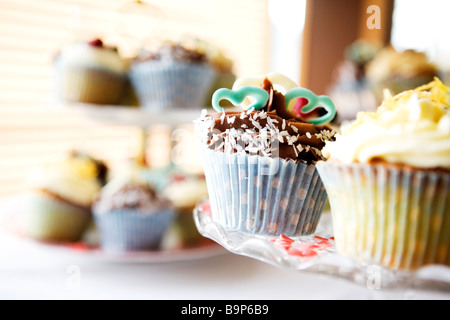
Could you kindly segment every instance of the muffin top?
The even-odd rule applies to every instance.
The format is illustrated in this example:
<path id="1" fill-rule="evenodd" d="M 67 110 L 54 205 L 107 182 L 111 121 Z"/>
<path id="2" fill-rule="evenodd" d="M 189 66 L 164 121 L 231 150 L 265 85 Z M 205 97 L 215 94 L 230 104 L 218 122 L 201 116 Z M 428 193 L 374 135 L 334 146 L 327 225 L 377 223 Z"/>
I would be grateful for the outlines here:
<path id="1" fill-rule="evenodd" d="M 189 48 L 179 43 L 171 42 L 164 42 L 158 49 L 151 51 L 143 49 L 135 59 L 136 63 L 148 61 L 157 61 L 168 62 L 177 61 L 190 63 L 197 64 L 204 64 L 208 63 L 208 59 L 207 55 L 203 52 Z"/>
<path id="2" fill-rule="evenodd" d="M 194 37 L 185 36 L 178 41 L 182 46 L 201 53 L 205 54 L 211 66 L 215 68 L 218 72 L 225 73 L 233 73 L 234 63 L 232 59 L 227 56 L 224 50 L 215 45 L 210 42 Z"/>
<path id="3" fill-rule="evenodd" d="M 171 202 L 156 192 L 155 189 L 148 185 L 131 182 L 123 183 L 120 181 L 112 181 L 105 186 L 95 199 L 93 206 L 94 209 L 97 214 L 105 214 L 119 210 L 132 209 L 142 214 L 153 214 L 172 207 Z"/>
<path id="4" fill-rule="evenodd" d="M 385 162 L 421 168 L 434 168 L 450 170 L 450 90 L 437 78 L 429 84 L 404 92 L 393 97 L 386 98 L 376 112 L 362 112 L 357 115 L 357 119 L 351 123 L 342 127 L 342 132 L 336 136 L 336 142 L 327 142 L 324 152 L 329 159 L 348 163 L 357 162 L 362 163 Z"/>
<path id="5" fill-rule="evenodd" d="M 333 140 L 335 134 L 331 127 L 324 123 L 333 119 L 335 112 L 334 106 L 329 98 L 324 96 L 318 97 L 308 90 L 297 87 L 293 81 L 280 74 L 270 74 L 260 79 L 252 78 L 242 78 L 237 80 L 232 90 L 220 89 L 213 94 L 213 106 L 218 112 L 209 114 L 204 110 L 201 116 L 196 122 L 196 130 L 202 144 L 215 151 L 221 152 L 249 154 L 295 161 L 306 163 L 314 163 L 325 158 L 321 151 L 326 141 Z M 227 99 L 236 104 L 244 105 L 247 110 L 240 111 L 224 111 L 219 105 L 219 100 Z M 326 116 L 320 116 L 322 107 L 328 107 Z M 249 86 L 248 83 L 256 83 L 260 86 Z M 287 93 L 276 90 L 275 86 Z M 255 104 L 250 101 L 257 99 Z"/>
<path id="6" fill-rule="evenodd" d="M 32 168 L 27 178 L 26 185 L 28 189 L 44 191 L 54 195 L 72 203 L 84 207 L 90 207 L 94 197 L 100 190 L 105 180 L 107 169 L 103 163 L 84 154 L 74 152 L 62 161 Z"/>
<path id="7" fill-rule="evenodd" d="M 63 65 L 69 67 L 87 67 L 104 69 L 117 74 L 126 74 L 128 69 L 128 62 L 119 55 L 116 47 L 106 46 L 101 39 L 97 38 L 89 41 L 77 41 L 59 51 L 55 58 L 55 62 L 61 63 Z"/>
<path id="8" fill-rule="evenodd" d="M 396 50 L 392 47 L 386 47 L 379 52 L 367 66 L 367 77 L 372 81 L 381 81 L 387 78 L 396 77 L 414 78 L 420 76 L 432 77 L 436 75 L 438 71 L 436 66 L 430 62 L 426 54 L 425 53 L 412 50 L 406 50 L 401 52 Z"/>

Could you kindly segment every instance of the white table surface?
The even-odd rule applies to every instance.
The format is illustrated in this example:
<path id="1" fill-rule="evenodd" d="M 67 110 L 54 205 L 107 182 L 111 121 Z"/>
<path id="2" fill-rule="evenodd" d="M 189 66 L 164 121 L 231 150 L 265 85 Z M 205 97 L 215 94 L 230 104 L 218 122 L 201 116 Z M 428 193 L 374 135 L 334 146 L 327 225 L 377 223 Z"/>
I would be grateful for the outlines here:
<path id="1" fill-rule="evenodd" d="M 306 299 L 310 300 L 343 299 L 450 299 L 450 292 L 406 290 L 402 289 L 387 292 L 379 289 L 373 289 L 344 280 L 321 274 L 314 274 L 297 271 L 284 270 L 248 257 L 240 256 L 221 250 L 213 255 L 178 261 L 160 262 L 150 261 L 111 261 L 103 259 L 94 259 L 90 256 L 77 251 L 56 249 L 50 246 L 36 243 L 32 240 L 24 239 L 0 228 L 0 299 L 146 299 L 221 300 L 277 300 Z M 1 214 L 10 211 L 11 207 L 7 207 L 3 201 L 0 205 Z"/>

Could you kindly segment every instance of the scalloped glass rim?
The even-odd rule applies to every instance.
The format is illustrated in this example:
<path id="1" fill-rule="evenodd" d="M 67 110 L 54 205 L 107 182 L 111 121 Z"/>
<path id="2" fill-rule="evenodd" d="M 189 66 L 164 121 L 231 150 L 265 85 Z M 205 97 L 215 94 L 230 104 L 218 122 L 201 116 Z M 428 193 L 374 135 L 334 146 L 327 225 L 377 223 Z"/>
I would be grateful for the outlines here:
<path id="1" fill-rule="evenodd" d="M 339 278 L 373 289 L 408 289 L 442 291 L 450 292 L 450 268 L 442 265 L 433 265 L 427 266 L 413 272 L 391 270 L 381 266 L 364 264 L 338 254 L 334 246 L 330 212 L 324 212 L 315 234 L 311 236 L 292 238 L 295 244 L 302 244 L 315 245 L 321 239 L 327 240 L 331 245 L 318 251 L 314 257 L 306 257 L 290 254 L 276 243 L 279 237 L 262 236 L 247 234 L 242 232 L 224 229 L 221 225 L 211 220 L 211 217 L 203 212 L 202 207 L 209 202 L 206 198 L 198 204 L 194 211 L 194 219 L 199 232 L 205 237 L 212 239 L 232 253 L 256 259 L 282 269 L 288 270 L 321 274 Z"/>

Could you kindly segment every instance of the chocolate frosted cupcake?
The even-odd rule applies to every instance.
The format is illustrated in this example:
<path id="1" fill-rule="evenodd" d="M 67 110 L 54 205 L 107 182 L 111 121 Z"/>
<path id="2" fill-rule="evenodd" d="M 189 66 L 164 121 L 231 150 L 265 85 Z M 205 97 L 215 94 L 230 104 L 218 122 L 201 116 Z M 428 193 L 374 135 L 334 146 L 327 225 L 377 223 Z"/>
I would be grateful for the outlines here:
<path id="1" fill-rule="evenodd" d="M 215 72 L 204 53 L 187 48 L 179 44 L 168 43 L 163 45 L 156 52 L 150 52 L 143 50 L 137 58 L 132 62 L 130 73 L 130 79 L 138 97 L 141 105 L 145 108 L 151 110 L 162 110 L 168 108 L 201 108 L 203 104 L 208 91 L 212 85 L 215 78 Z"/>
<path id="2" fill-rule="evenodd" d="M 109 252 L 124 252 L 140 250 L 155 250 L 159 248 L 162 237 L 172 221 L 174 217 L 174 212 L 171 202 L 157 194 L 150 186 L 133 183 L 126 183 L 124 184 L 120 181 L 111 181 L 102 191 L 93 206 L 93 211 L 100 238 L 100 244 L 102 249 Z"/>
<path id="3" fill-rule="evenodd" d="M 297 87 L 290 79 L 278 74 L 271 74 L 259 79 L 238 79 L 233 90 L 220 89 L 213 95 L 213 105 L 219 112 L 211 114 L 204 113 L 195 123 L 203 151 L 204 168 L 210 200 L 213 220 L 227 229 L 261 235 L 277 235 L 298 236 L 311 234 L 315 231 L 327 196 L 314 164 L 320 160 L 325 160 L 321 151 L 327 141 L 333 139 L 334 133 L 330 127 L 320 124 L 331 120 L 335 114 L 334 105 L 326 96 L 317 97 L 311 91 Z M 247 110 L 223 112 L 218 104 L 223 99 L 227 99 L 236 104 L 245 104 Z M 323 117 L 305 119 L 320 106 L 328 110 Z M 291 110 L 302 110 L 303 119 Z M 275 90 L 275 86 L 284 88 L 285 94 Z M 252 97 L 256 102 L 245 102 L 248 97 Z"/>

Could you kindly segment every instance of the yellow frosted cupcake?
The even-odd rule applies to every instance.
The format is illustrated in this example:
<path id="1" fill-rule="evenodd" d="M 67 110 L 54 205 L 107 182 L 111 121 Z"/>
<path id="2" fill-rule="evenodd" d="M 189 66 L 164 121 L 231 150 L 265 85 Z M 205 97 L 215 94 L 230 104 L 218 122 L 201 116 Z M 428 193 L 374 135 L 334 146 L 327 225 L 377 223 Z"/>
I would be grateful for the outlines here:
<path id="1" fill-rule="evenodd" d="M 33 168 L 27 178 L 27 206 L 24 217 L 24 229 L 25 235 L 38 240 L 62 242 L 79 241 L 92 220 L 91 207 L 95 194 L 99 192 L 105 180 L 106 166 L 102 163 L 87 156 L 79 154 L 72 154 L 63 161 Z"/>
<path id="2" fill-rule="evenodd" d="M 386 99 L 376 112 L 360 113 L 355 121 L 342 129 L 335 142 L 327 142 L 324 152 L 330 159 L 326 162 L 319 162 L 317 166 L 329 196 L 333 218 L 335 238 L 338 251 L 342 254 L 368 263 L 372 263 L 395 269 L 414 270 L 426 265 L 435 264 L 450 265 L 450 127 L 449 88 L 443 85 L 440 80 L 436 79 L 431 83 Z"/>

